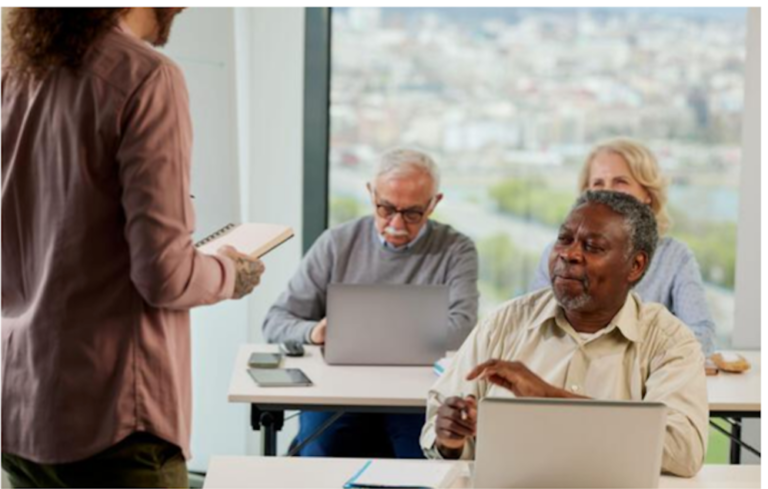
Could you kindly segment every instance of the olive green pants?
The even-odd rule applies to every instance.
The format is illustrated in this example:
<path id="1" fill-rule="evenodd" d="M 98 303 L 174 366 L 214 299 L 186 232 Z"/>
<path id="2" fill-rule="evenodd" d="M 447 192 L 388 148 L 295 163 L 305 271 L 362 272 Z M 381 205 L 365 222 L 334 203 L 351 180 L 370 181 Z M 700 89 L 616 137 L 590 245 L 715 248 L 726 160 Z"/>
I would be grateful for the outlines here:
<path id="1" fill-rule="evenodd" d="M 87 459 L 71 463 L 57 464 L 38 464 L 14 455 L 2 453 L 2 465 L 13 488 L 54 487 L 110 487 L 189 488 L 186 462 L 179 447 L 148 433 L 136 432 L 113 446 Z"/>

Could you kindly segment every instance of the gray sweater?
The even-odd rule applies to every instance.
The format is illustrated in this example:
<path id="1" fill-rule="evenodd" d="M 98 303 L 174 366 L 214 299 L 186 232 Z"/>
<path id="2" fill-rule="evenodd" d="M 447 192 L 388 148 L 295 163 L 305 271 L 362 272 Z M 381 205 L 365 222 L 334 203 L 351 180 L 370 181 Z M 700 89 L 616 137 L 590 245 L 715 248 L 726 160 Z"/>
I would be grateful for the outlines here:
<path id="1" fill-rule="evenodd" d="M 307 253 L 285 291 L 269 311 L 263 325 L 264 337 L 270 342 L 293 340 L 308 342 L 312 328 L 326 316 L 327 286 L 332 283 L 361 284 L 401 284 L 448 285 L 450 300 L 448 343 L 449 350 L 458 348 L 476 324 L 479 294 L 477 289 L 478 261 L 476 248 L 470 239 L 447 225 L 429 221 L 427 231 L 408 249 L 395 251 L 384 247 L 375 228 L 373 216 L 368 216 L 338 226 L 323 233 Z"/>

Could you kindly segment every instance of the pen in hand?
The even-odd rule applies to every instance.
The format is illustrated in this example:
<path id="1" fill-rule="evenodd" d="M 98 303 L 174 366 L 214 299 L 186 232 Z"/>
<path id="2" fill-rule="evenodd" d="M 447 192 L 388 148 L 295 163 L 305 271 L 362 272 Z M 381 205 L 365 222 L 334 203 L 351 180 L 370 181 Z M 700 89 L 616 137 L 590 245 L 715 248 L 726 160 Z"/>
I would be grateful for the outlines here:
<path id="1" fill-rule="evenodd" d="M 462 394 L 458 396 L 445 396 L 434 390 L 429 394 L 441 404 L 436 410 L 435 425 L 435 431 L 436 437 L 435 446 L 443 458 L 456 459 L 460 457 L 467 442 L 474 440 L 477 434 L 477 401 L 475 396 L 466 396 Z"/>
<path id="2" fill-rule="evenodd" d="M 460 410 L 461 421 L 466 421 L 469 416 L 467 407 L 465 407 Z M 435 392 L 435 396 L 437 400 L 441 405 L 445 403 L 447 399 L 439 392 Z M 467 395 L 466 397 L 463 393 L 458 395 L 462 400 L 466 400 Z"/>

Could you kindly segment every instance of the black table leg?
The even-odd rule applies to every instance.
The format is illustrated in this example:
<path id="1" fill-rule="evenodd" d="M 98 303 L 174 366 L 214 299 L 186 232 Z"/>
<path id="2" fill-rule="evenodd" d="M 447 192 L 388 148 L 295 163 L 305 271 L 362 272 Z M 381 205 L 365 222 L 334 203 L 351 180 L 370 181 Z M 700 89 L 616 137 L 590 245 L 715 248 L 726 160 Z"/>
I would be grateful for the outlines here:
<path id="1" fill-rule="evenodd" d="M 717 431 L 727 437 L 730 441 L 729 460 L 731 464 L 741 464 L 741 451 L 746 450 L 758 457 L 761 457 L 761 452 L 745 442 L 741 439 L 742 431 L 742 424 L 743 417 L 737 413 L 729 412 L 727 413 L 716 413 L 718 418 L 727 424 L 730 430 L 723 427 L 710 418 L 710 426 Z M 759 418 L 759 412 L 757 416 L 751 413 L 750 417 Z"/>
<path id="2" fill-rule="evenodd" d="M 262 455 L 267 456 L 276 456 L 277 452 L 277 432 L 283 427 L 284 421 L 284 411 L 280 410 L 269 411 L 259 409 L 258 405 L 251 405 L 251 424 L 253 429 L 257 431 L 261 430 Z"/>
<path id="3" fill-rule="evenodd" d="M 730 456 L 730 463 L 736 465 L 741 464 L 741 446 L 734 440 L 741 440 L 741 436 L 742 428 L 741 424 L 742 418 L 734 417 L 731 426 Z"/>

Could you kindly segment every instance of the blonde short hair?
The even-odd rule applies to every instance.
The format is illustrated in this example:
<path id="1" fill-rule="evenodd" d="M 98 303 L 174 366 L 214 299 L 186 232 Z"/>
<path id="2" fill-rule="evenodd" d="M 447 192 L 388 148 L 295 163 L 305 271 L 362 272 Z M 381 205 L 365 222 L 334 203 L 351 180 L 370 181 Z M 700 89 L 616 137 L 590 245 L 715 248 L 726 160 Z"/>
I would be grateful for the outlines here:
<path id="1" fill-rule="evenodd" d="M 673 224 L 666 208 L 668 198 L 667 193 L 669 182 L 662 174 L 657 160 L 653 153 L 643 144 L 631 138 L 621 137 L 604 141 L 596 145 L 589 154 L 580 173 L 578 184 L 580 193 L 589 188 L 591 163 L 600 152 L 609 152 L 621 156 L 627 163 L 631 174 L 648 193 L 651 199 L 650 206 L 656 218 L 659 237 L 664 235 Z"/>

